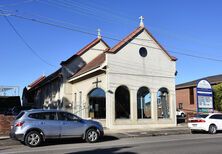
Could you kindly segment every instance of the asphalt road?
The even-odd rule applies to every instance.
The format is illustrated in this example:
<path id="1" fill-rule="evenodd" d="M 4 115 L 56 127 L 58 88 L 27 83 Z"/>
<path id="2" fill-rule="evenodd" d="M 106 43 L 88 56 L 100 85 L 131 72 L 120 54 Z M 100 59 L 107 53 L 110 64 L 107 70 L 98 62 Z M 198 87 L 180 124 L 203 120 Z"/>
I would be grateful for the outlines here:
<path id="1" fill-rule="evenodd" d="M 76 154 L 74 153 L 83 154 L 89 153 L 92 154 L 96 154 L 100 153 L 107 154 L 222 154 L 222 133 L 214 135 L 204 134 L 192 134 L 180 135 L 160 136 L 150 137 L 128 138 L 123 138 L 119 139 L 110 137 L 106 137 L 102 142 L 91 144 L 86 143 L 81 141 L 77 139 L 71 140 L 49 141 L 43 146 L 35 148 L 30 148 L 20 144 L 19 142 L 11 141 L 1 140 L 0 148 L 0 152 L 5 154 L 10 153 L 33 153 L 31 154 L 39 153 L 44 154 L 48 153 L 59 154 Z"/>

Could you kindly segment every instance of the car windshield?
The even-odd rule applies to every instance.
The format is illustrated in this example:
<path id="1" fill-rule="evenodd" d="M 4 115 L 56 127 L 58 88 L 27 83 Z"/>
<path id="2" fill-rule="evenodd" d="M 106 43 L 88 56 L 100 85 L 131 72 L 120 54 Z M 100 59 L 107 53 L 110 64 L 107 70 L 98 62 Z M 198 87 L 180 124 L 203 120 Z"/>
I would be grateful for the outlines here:
<path id="1" fill-rule="evenodd" d="M 199 118 L 205 118 L 210 114 L 198 114 L 194 117 Z"/>

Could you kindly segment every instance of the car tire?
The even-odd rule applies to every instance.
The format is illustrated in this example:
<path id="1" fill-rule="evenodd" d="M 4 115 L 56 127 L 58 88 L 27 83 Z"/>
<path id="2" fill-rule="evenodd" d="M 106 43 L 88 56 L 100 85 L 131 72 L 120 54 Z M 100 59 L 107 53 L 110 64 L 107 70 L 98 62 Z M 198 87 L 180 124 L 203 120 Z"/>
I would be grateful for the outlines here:
<path id="1" fill-rule="evenodd" d="M 85 138 L 88 143 L 93 143 L 97 142 L 99 138 L 99 134 L 96 129 L 92 128 L 90 130 L 89 128 L 86 132 L 86 134 Z"/>
<path id="2" fill-rule="evenodd" d="M 216 134 L 217 130 L 217 129 L 216 125 L 212 124 L 209 126 L 209 133 L 212 134 Z"/>
<path id="3" fill-rule="evenodd" d="M 197 132 L 194 130 L 189 131 L 192 133 L 190 134 L 195 134 Z"/>
<path id="4" fill-rule="evenodd" d="M 30 131 L 25 137 L 25 144 L 30 147 L 35 147 L 39 146 L 42 142 L 42 137 L 40 133 L 36 131 Z"/>

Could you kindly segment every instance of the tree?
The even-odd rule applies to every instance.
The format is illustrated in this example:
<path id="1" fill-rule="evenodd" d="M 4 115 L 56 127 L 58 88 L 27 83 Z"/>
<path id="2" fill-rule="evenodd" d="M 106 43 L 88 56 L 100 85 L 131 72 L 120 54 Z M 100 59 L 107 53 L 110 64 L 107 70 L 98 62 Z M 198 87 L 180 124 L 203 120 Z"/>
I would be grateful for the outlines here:
<path id="1" fill-rule="evenodd" d="M 222 83 L 216 85 L 214 85 L 213 88 L 214 104 L 214 109 L 220 111 L 222 111 Z"/>

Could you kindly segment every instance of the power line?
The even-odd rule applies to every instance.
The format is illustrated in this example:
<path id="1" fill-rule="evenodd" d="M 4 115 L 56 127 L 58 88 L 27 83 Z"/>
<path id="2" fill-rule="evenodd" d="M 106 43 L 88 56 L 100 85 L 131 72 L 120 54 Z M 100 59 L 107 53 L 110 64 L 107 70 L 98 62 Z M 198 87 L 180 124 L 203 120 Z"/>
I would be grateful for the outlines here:
<path id="1" fill-rule="evenodd" d="M 105 20 L 110 19 L 110 16 L 115 18 L 115 24 L 118 18 L 119 23 L 121 22 L 122 24 L 129 25 L 129 21 L 131 23 L 135 23 L 133 19 L 130 16 L 126 15 L 123 14 L 116 11 L 117 12 L 114 12 L 105 6 L 100 8 L 98 4 L 93 6 L 82 2 L 80 4 L 78 1 L 64 0 L 56 0 L 58 1 L 62 1 L 59 3 L 64 3 L 64 1 L 69 1 L 65 3 L 69 3 L 69 7 L 74 4 L 75 5 L 79 4 L 80 7 L 82 7 L 82 9 L 86 9 L 83 7 L 88 6 L 88 10 L 95 11 L 100 12 L 102 13 L 99 13 L 100 16 L 105 14 L 109 15 L 109 18 L 105 18 L 107 19 Z M 188 39 L 188 40 L 197 42 L 197 43 L 206 45 L 211 46 L 221 47 L 221 44 L 217 44 L 211 45 L 213 44 L 208 44 L 205 42 L 199 40 L 192 37 L 185 37 L 184 39 L 184 35 L 182 38 L 180 35 L 176 35 L 169 32 L 165 30 L 158 28 L 150 27 L 155 31 L 160 32 L 165 35 L 171 37 L 178 38 L 176 39 L 184 40 Z M 123 16 L 125 17 L 122 17 Z"/>
<path id="2" fill-rule="evenodd" d="M 1 5 L 3 4 L 0 4 L 0 7 L 10 6 L 14 6 L 22 4 L 27 3 L 33 2 L 35 0 L 23 0 L 25 1 L 21 1 L 16 3 L 5 4 Z"/>
<path id="3" fill-rule="evenodd" d="M 77 28 L 72 28 L 62 25 L 56 24 L 49 22 L 42 21 L 37 19 L 25 17 L 24 16 L 8 13 L 10 14 L 2 14 L 2 16 L 12 16 L 23 19 L 29 20 L 35 22 L 52 26 L 65 29 L 73 31 L 82 33 L 93 36 L 97 36 L 97 34 L 96 34 L 82 30 L 81 30 Z M 179 52 L 174 51 L 170 51 L 168 52 L 174 53 L 185 56 L 187 56 L 195 58 L 203 59 L 213 61 L 222 62 L 222 59 L 219 59 L 207 57 L 195 55 Z M 127 42 L 127 43 L 136 45 L 141 46 L 142 46 L 154 49 L 161 50 L 160 48 L 153 47 L 138 43 L 132 42 Z M 111 37 L 105 36 L 103 36 L 104 38 L 116 41 L 124 41 L 122 40 Z M 0 10 L 0 11 L 4 13 L 5 12 L 4 10 Z M 140 41 L 144 41 L 146 40 L 142 40 Z"/>
<path id="4" fill-rule="evenodd" d="M 30 50 L 33 54 L 43 62 L 48 65 L 53 67 L 57 67 L 49 63 L 38 54 L 27 42 L 24 38 L 17 30 L 15 27 L 10 21 L 7 16 L 4 16 L 5 20 L 6 20 L 13 30 L 22 41 Z"/>
<path id="5" fill-rule="evenodd" d="M 9 13 L 7 14 L 2 14 L 2 16 L 13 16 L 19 18 L 28 20 L 39 23 L 48 25 L 53 26 L 59 28 L 67 29 L 68 30 L 77 32 L 93 36 L 96 36 L 97 38 L 97 34 L 82 30 L 81 30 L 77 28 L 71 28 L 66 26 L 53 23 L 40 20 L 32 18 L 26 17 L 19 15 Z M 132 42 L 127 42 L 127 43 L 136 45 L 143 46 L 150 48 L 161 50 L 162 49 L 153 47 L 138 43 Z M 123 40 L 122 40 L 115 38 L 107 36 L 103 36 L 103 38 L 104 38 L 115 41 L 125 41 Z M 0 10 L 1 11 L 4 13 L 4 10 Z"/>

